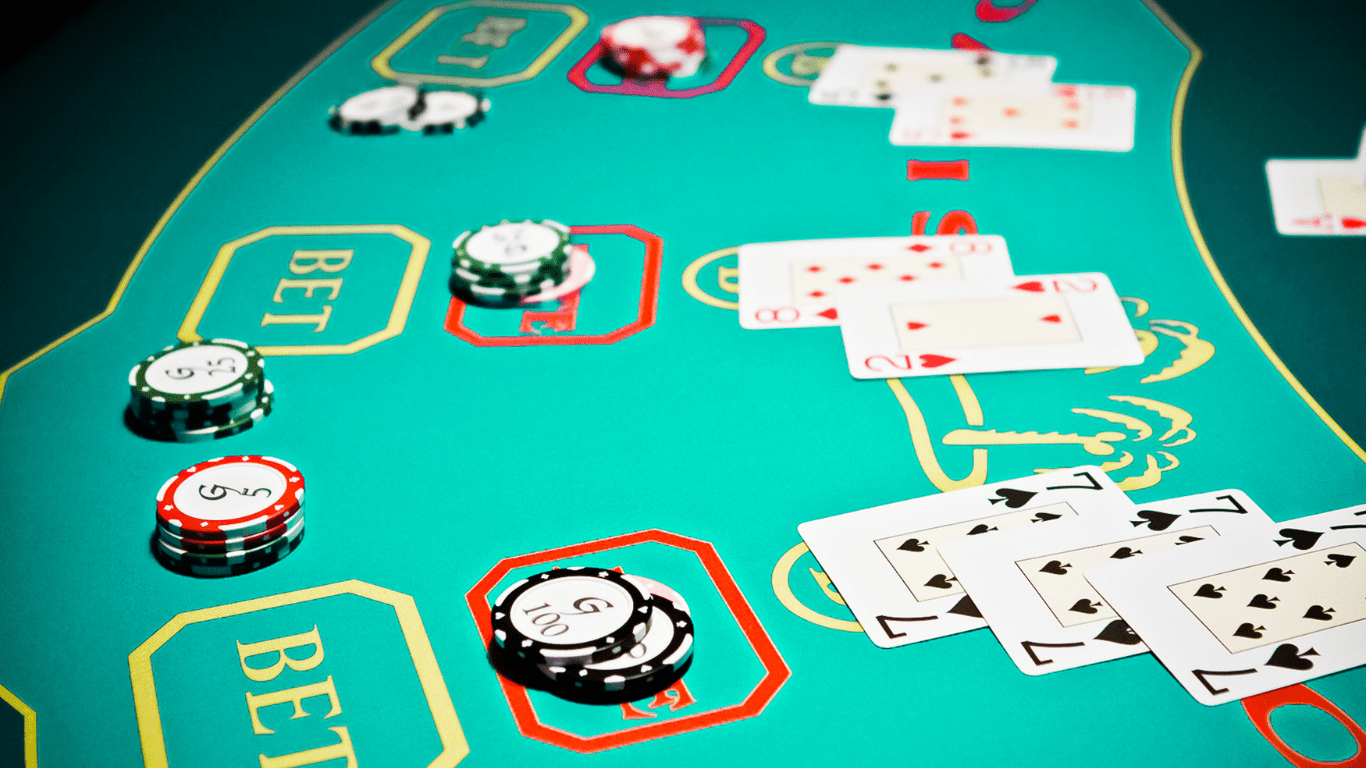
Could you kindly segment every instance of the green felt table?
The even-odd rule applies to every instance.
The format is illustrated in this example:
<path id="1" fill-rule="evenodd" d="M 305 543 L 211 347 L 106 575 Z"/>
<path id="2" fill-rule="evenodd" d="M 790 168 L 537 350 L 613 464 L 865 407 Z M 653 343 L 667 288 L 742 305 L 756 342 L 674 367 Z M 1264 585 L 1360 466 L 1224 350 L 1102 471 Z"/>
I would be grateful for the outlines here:
<path id="1" fill-rule="evenodd" d="M 1148 654 L 1038 678 L 1021 675 L 986 629 L 887 651 L 865 638 L 795 531 L 807 519 L 1071 465 L 1099 462 L 1136 502 L 1239 487 L 1278 521 L 1360 503 L 1366 495 L 1366 411 L 1355 388 L 1366 370 L 1356 306 L 1365 267 L 1359 238 L 1285 238 L 1274 233 L 1262 165 L 1267 157 L 1350 157 L 1366 120 L 1359 45 L 1364 21 L 1312 3 L 1293 15 L 1261 6 L 1037 3 L 1008 21 L 980 21 L 972 3 L 799 5 L 736 0 L 699 6 L 400 1 L 374 9 L 360 3 L 217 6 L 99 3 L 9 69 L 10 90 L 37 117 L 3 124 L 7 238 L 0 432 L 0 765 L 345 765 L 346 743 L 360 765 L 829 765 L 837 762 L 1047 766 L 1118 760 L 1139 765 L 1265 766 L 1365 759 L 1366 669 L 1349 670 L 1247 705 L 1200 706 Z M 1006 236 L 1017 272 L 1106 271 L 1151 350 L 1141 367 L 852 381 L 833 328 L 753 333 L 736 323 L 735 247 L 751 241 L 905 234 L 964 228 Z M 811 106 L 803 84 L 834 42 L 946 48 L 957 33 L 999 50 L 1056 55 L 1059 81 L 1127 85 L 1139 92 L 1135 148 L 1127 153 L 890 146 L 887 111 Z M 698 629 L 696 659 L 681 685 L 630 705 L 577 705 L 500 680 L 485 658 L 489 598 L 537 568 L 587 563 L 654 576 L 687 596 Z M 308 540 L 284 561 L 254 574 L 218 580 L 186 578 L 160 566 L 149 549 L 156 489 L 180 468 L 223 454 L 271 454 L 295 463 L 308 479 Z M 152 443 L 123 426 L 128 367 L 163 344 L 200 337 L 240 337 L 262 348 L 279 404 L 256 429 L 209 445 Z M 446 288 L 451 240 L 462 231 L 507 217 L 552 218 L 570 224 L 599 267 L 580 299 L 523 311 L 465 307 Z M 706 17 L 711 66 L 670 89 L 632 93 L 590 62 L 598 29 L 616 19 L 657 11 Z M 327 108 L 388 76 L 483 90 L 493 105 L 486 122 L 452 135 L 343 136 L 327 127 Z M 969 160 L 969 181 L 907 180 L 908 161 Z M 349 261 L 308 294 L 300 251 L 348 252 Z M 486 16 L 526 18 L 503 47 L 464 40 Z M 312 685 L 298 712 L 283 697 L 252 722 L 251 698 Z M 289 646 L 292 663 L 266 674 L 276 649 Z M 1248 714 L 1293 699 L 1263 724 Z M 1123 439 L 1084 440 L 1123 424 Z"/>

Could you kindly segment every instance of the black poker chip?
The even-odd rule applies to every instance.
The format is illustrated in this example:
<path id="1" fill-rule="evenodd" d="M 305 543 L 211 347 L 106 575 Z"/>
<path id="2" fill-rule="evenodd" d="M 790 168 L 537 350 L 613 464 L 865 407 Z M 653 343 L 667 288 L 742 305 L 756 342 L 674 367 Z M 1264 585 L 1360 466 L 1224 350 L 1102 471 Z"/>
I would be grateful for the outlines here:
<path id="1" fill-rule="evenodd" d="M 558 685 L 570 686 L 589 695 L 602 694 L 637 693 L 642 696 L 654 694 L 657 681 L 672 681 L 692 658 L 694 643 L 693 623 L 685 603 L 672 601 L 664 595 L 673 591 L 666 589 L 652 592 L 654 599 L 649 627 L 641 641 L 621 655 L 604 662 L 585 665 L 542 665 L 541 672 Z"/>
<path id="2" fill-rule="evenodd" d="M 610 569 L 567 567 L 539 573 L 514 583 L 494 601 L 491 617 L 494 643 L 508 653 L 535 665 L 584 665 L 604 662 L 619 656 L 639 644 L 646 634 L 652 614 L 653 598 L 621 573 Z"/>

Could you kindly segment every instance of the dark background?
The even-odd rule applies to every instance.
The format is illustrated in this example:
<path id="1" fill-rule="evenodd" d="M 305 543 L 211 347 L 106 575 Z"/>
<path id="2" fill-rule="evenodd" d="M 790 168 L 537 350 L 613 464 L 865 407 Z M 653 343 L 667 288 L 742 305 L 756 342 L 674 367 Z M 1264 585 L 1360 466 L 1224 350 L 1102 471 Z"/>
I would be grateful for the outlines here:
<path id="1" fill-rule="evenodd" d="M 188 179 L 245 117 L 315 54 L 375 6 L 375 0 L 330 0 L 326 3 L 250 1 L 177 3 L 144 0 L 95 0 L 30 6 L 36 18 L 0 31 L 8 116 L 0 122 L 0 161 L 5 173 L 0 202 L 4 240 L 0 264 L 0 370 L 7 368 L 102 310 L 143 239 Z M 1360 397 L 1366 362 L 1360 293 L 1366 281 L 1366 238 L 1277 236 L 1262 163 L 1269 157 L 1353 157 L 1366 117 L 1366 4 L 1336 0 L 1303 0 L 1292 5 L 1254 0 L 1236 3 L 1169 0 L 1163 6 L 1206 52 L 1187 103 L 1183 141 L 1190 195 L 1208 243 L 1233 290 L 1272 346 L 1331 415 L 1360 442 L 1366 439 L 1366 398 Z"/>

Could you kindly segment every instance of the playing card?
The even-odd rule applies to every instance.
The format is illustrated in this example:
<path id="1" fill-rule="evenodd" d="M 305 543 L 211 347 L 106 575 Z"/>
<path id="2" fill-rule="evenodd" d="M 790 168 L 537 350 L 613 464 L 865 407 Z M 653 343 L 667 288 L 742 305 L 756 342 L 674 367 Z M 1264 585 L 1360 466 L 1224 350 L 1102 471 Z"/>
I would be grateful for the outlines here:
<path id="1" fill-rule="evenodd" d="M 1361 148 L 1356 159 L 1273 159 L 1265 162 L 1276 228 L 1279 233 L 1289 235 L 1366 235 L 1366 132 L 1363 132 Z"/>
<path id="2" fill-rule="evenodd" d="M 968 281 L 1009 278 L 1013 273 L 1005 239 L 996 235 L 968 235 L 829 239 L 762 243 L 743 245 L 738 250 L 739 316 L 741 326 L 748 329 L 790 328 L 839 325 L 834 295 L 838 289 L 852 285 L 881 284 L 917 284 L 937 280 Z"/>
<path id="3" fill-rule="evenodd" d="M 1214 705 L 1281 688 L 1366 663 L 1366 505 L 1281 522 L 1255 533 L 1221 537 L 1195 546 L 1174 548 L 1130 560 L 1094 565 L 1084 577 L 1144 641 L 1180 683 L 1202 704 Z"/>
<path id="4" fill-rule="evenodd" d="M 1128 516 L 1134 506 L 1099 467 L 1083 466 L 904 501 L 803 523 L 797 530 L 871 640 L 880 647 L 890 648 L 979 628 L 987 625 L 937 551 L 940 544 L 958 537 L 995 536 L 995 532 L 1082 515 Z"/>
<path id="5" fill-rule="evenodd" d="M 934 145 L 1048 148 L 1126 152 L 1133 148 L 1136 107 L 1136 92 L 1130 87 L 1069 84 L 1053 84 L 1050 93 L 1038 95 L 1011 93 L 944 93 L 931 100 L 898 103 L 890 136 L 893 145 Z"/>
<path id="6" fill-rule="evenodd" d="M 900 102 L 915 103 L 946 91 L 965 94 L 991 92 L 1047 95 L 1056 65 L 1054 57 L 1007 54 L 990 51 L 979 51 L 857 46 L 840 44 L 808 91 L 808 99 L 813 104 L 868 107 L 891 107 Z"/>
<path id="7" fill-rule="evenodd" d="M 1089 584 L 1082 573 L 1092 564 L 1129 559 L 1172 547 L 1191 545 L 1223 535 L 1269 527 L 1273 521 L 1240 490 L 1221 490 L 1141 505 L 1123 516 L 1093 515 L 1063 520 L 1047 526 L 1019 528 L 988 537 L 965 537 L 945 542 L 938 550 L 1016 665 L 1026 674 L 1039 675 L 1147 652 L 1141 640 Z"/>
<path id="8" fill-rule="evenodd" d="M 1142 364 L 1144 356 L 1121 303 L 1107 277 L 1099 272 L 1011 277 L 1007 279 L 926 283 L 922 285 L 878 284 L 840 288 L 836 301 L 849 369 L 854 378 L 868 379 L 994 371 L 1123 366 Z"/>

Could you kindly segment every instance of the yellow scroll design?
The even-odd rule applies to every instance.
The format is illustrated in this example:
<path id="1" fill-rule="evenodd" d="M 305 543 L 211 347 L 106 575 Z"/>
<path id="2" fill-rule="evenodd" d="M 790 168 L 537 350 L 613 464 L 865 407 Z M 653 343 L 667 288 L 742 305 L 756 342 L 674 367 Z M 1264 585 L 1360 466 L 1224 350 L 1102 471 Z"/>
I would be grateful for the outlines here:
<path id="1" fill-rule="evenodd" d="M 886 379 L 887 383 L 905 414 L 915 453 L 926 476 L 940 491 L 947 491 L 978 486 L 985 481 L 987 473 L 987 449 L 974 447 L 972 454 L 972 467 L 968 475 L 960 480 L 951 479 L 942 469 L 937 459 L 927 425 L 920 409 L 900 379 Z M 975 393 L 962 374 L 954 374 L 949 377 L 958 397 L 967 423 L 972 426 L 980 426 L 984 423 L 982 410 Z"/>
<path id="2" fill-rule="evenodd" d="M 794 614 L 805 620 L 823 627 L 850 632 L 863 632 L 860 622 L 845 619 L 839 619 L 823 615 L 806 606 L 795 595 L 790 585 L 791 571 L 798 558 L 810 551 L 806 542 L 800 542 L 779 558 L 772 575 L 772 584 L 775 594 L 783 605 Z M 826 597 L 843 606 L 843 600 L 830 587 L 830 580 L 823 572 L 810 569 L 812 575 L 817 581 Z"/>

